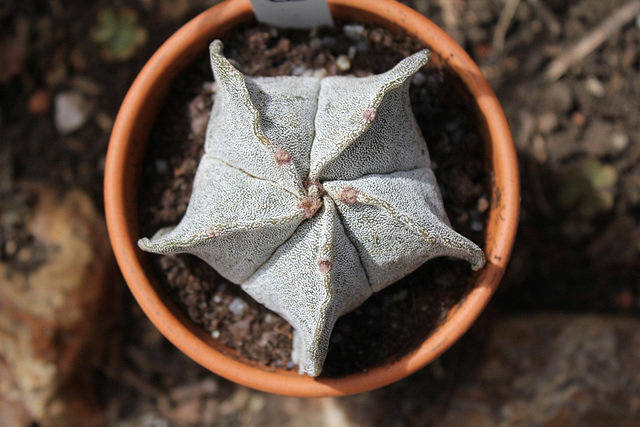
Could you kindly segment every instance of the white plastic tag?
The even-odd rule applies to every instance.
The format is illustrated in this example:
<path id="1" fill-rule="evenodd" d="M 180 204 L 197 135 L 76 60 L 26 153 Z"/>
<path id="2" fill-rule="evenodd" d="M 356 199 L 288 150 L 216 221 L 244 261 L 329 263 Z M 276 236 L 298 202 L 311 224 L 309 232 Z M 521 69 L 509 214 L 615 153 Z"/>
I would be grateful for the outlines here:
<path id="1" fill-rule="evenodd" d="M 251 0 L 253 9 L 258 21 L 265 24 L 280 28 L 310 29 L 323 26 L 333 26 L 333 20 L 326 0 Z"/>

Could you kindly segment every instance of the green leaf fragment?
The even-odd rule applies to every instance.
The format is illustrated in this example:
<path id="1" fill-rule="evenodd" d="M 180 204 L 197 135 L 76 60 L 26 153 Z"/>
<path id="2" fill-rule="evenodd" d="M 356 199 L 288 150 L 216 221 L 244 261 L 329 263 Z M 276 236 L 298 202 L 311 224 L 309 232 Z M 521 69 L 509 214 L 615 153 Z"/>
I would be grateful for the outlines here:
<path id="1" fill-rule="evenodd" d="M 118 9 L 117 11 L 112 8 L 107 8 L 100 11 L 98 15 L 98 21 L 95 27 L 91 30 L 90 39 L 100 46 L 100 51 L 103 57 L 108 60 L 123 61 L 129 59 L 134 56 L 138 48 L 144 45 L 147 39 L 147 30 L 138 24 L 138 17 L 136 13 L 133 9 L 125 8 Z"/>

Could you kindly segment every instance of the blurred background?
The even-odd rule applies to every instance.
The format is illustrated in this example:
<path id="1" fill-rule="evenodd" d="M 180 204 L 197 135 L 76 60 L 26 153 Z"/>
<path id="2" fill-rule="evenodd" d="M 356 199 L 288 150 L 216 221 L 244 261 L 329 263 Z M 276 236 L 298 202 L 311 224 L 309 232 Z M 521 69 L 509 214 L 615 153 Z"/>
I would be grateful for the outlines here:
<path id="1" fill-rule="evenodd" d="M 509 268 L 494 298 L 474 327 L 437 361 L 405 380 L 378 390 L 346 398 L 304 399 L 273 396 L 235 385 L 202 369 L 167 342 L 142 314 L 119 275 L 109 247 L 103 213 L 102 178 L 109 135 L 121 101 L 138 71 L 160 44 L 189 19 L 217 2 L 192 0 L 132 0 L 83 2 L 78 0 L 0 1 L 0 426 L 42 425 L 173 426 L 209 425 L 230 426 L 561 426 L 640 425 L 640 0 L 426 0 L 402 1 L 444 28 L 477 62 L 499 97 L 511 125 L 519 157 L 522 183 L 522 208 L 519 232 Z"/>

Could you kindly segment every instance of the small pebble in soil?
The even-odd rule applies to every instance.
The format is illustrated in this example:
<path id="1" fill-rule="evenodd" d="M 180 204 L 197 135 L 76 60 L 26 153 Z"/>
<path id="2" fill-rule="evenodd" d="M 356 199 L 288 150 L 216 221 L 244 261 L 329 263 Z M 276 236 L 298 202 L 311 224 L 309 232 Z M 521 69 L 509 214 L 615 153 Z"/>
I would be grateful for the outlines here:
<path id="1" fill-rule="evenodd" d="M 206 93 L 213 94 L 217 93 L 218 89 L 218 85 L 217 82 L 213 81 L 211 82 L 204 82 L 202 86 L 203 92 Z"/>
<path id="2" fill-rule="evenodd" d="M 550 95 L 546 101 L 549 105 L 549 109 L 556 111 L 559 113 L 565 113 L 570 111 L 573 106 L 574 101 L 572 92 L 568 84 L 561 81 L 559 81 L 552 84 L 548 91 Z"/>
<path id="3" fill-rule="evenodd" d="M 248 308 L 248 304 L 243 300 L 237 297 L 236 297 L 230 302 L 229 307 L 229 311 L 236 315 L 241 315 L 245 313 Z"/>
<path id="4" fill-rule="evenodd" d="M 586 117 L 581 113 L 576 111 L 572 113 L 571 118 L 572 122 L 577 126 L 579 127 L 583 127 L 586 123 Z"/>
<path id="5" fill-rule="evenodd" d="M 533 153 L 536 159 L 540 163 L 545 163 L 548 157 L 548 153 L 545 140 L 541 135 L 535 135 L 532 141 L 532 147 Z"/>
<path id="6" fill-rule="evenodd" d="M 71 133 L 80 128 L 86 123 L 90 116 L 91 105 L 89 101 L 80 93 L 76 91 L 66 91 L 57 94 L 54 99 L 55 110 L 54 111 L 54 122 L 57 130 L 63 134 Z"/>
<path id="7" fill-rule="evenodd" d="M 31 113 L 35 115 L 41 115 L 46 113 L 50 110 L 52 101 L 50 92 L 46 89 L 38 89 L 28 98 L 28 108 Z"/>
<path id="8" fill-rule="evenodd" d="M 615 302 L 618 307 L 623 311 L 627 311 L 631 309 L 635 304 L 635 299 L 633 293 L 629 289 L 625 289 L 618 292 L 615 296 Z"/>
<path id="9" fill-rule="evenodd" d="M 356 48 L 358 52 L 367 52 L 369 48 L 368 44 L 366 42 L 362 41 L 358 41 L 356 45 Z"/>
<path id="10" fill-rule="evenodd" d="M 619 131 L 615 131 L 611 136 L 611 142 L 612 146 L 616 153 L 619 153 L 623 151 L 628 147 L 629 143 L 629 137 L 626 133 Z"/>
<path id="11" fill-rule="evenodd" d="M 167 172 L 169 167 L 168 163 L 166 160 L 162 159 L 156 159 L 154 162 L 155 168 L 157 173 L 159 174 L 163 174 Z"/>
<path id="12" fill-rule="evenodd" d="M 549 134 L 553 131 L 558 127 L 558 116 L 552 111 L 547 111 L 539 115 L 537 119 L 537 127 L 540 132 L 544 134 Z"/>
<path id="13" fill-rule="evenodd" d="M 354 45 L 350 46 L 349 45 L 347 56 L 350 60 L 353 60 L 356 56 L 358 50 L 356 46 Z"/>
<path id="14" fill-rule="evenodd" d="M 427 78 L 425 74 L 421 72 L 417 72 L 413 77 L 412 84 L 416 85 L 417 86 L 421 86 L 425 84 L 427 80 Z"/>
<path id="15" fill-rule="evenodd" d="M 364 26 L 360 25 L 345 25 L 344 28 L 344 34 L 349 38 L 355 41 L 358 41 L 362 39 L 362 37 L 364 30 Z"/>
<path id="16" fill-rule="evenodd" d="M 321 79 L 327 76 L 328 73 L 326 69 L 324 68 L 320 68 L 313 71 L 312 76 L 313 77 L 320 79 Z"/>
<path id="17" fill-rule="evenodd" d="M 484 223 L 480 215 L 479 211 L 472 209 L 469 213 L 470 220 L 469 225 L 472 231 L 477 232 L 481 232 L 484 228 Z"/>
<path id="18" fill-rule="evenodd" d="M 477 205 L 477 211 L 481 213 L 486 212 L 490 205 L 489 201 L 486 196 L 481 196 L 478 200 Z"/>
<path id="19" fill-rule="evenodd" d="M 5 244 L 4 251 L 7 258 L 10 258 L 14 256 L 17 251 L 17 243 L 13 240 L 7 240 Z"/>
<path id="20" fill-rule="evenodd" d="M 603 98 L 606 94 L 606 90 L 602 82 L 594 77 L 590 77 L 585 80 L 584 85 L 586 91 L 592 96 L 596 98 Z"/>
<path id="21" fill-rule="evenodd" d="M 456 222 L 462 224 L 462 223 L 466 223 L 469 219 L 469 217 L 468 213 L 464 212 L 461 213 L 461 214 L 456 217 Z"/>
<path id="22" fill-rule="evenodd" d="M 292 75 L 297 76 L 302 76 L 307 69 L 305 66 L 301 65 L 297 65 L 292 68 Z"/>
<path id="23" fill-rule="evenodd" d="M 393 294 L 392 299 L 394 302 L 398 302 L 402 301 L 408 297 L 409 293 L 407 289 L 401 289 L 401 290 Z"/>
<path id="24" fill-rule="evenodd" d="M 321 39 L 317 38 L 312 38 L 309 42 L 309 47 L 312 49 L 319 49 L 323 44 Z"/>
<path id="25" fill-rule="evenodd" d="M 114 123 L 114 119 L 107 113 L 103 111 L 97 111 L 94 117 L 95 122 L 101 130 L 107 134 L 111 132 Z"/>
<path id="26" fill-rule="evenodd" d="M 484 226 L 481 220 L 472 220 L 470 223 L 470 227 L 472 231 L 479 232 L 483 230 Z"/>
<path id="27" fill-rule="evenodd" d="M 327 47 L 333 47 L 336 45 L 337 41 L 335 37 L 326 36 L 328 37 L 322 37 L 322 44 Z"/>
<path id="28" fill-rule="evenodd" d="M 351 67 L 351 62 L 347 56 L 345 55 L 339 55 L 336 59 L 336 66 L 342 71 L 348 71 Z"/>

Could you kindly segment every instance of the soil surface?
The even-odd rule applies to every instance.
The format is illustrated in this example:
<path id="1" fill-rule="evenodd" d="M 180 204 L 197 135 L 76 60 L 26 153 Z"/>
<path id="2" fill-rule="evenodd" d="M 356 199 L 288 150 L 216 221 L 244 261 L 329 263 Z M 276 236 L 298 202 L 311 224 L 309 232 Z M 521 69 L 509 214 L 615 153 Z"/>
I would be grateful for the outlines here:
<path id="1" fill-rule="evenodd" d="M 522 182 L 522 211 L 518 237 L 507 274 L 488 308 L 468 334 L 435 363 L 404 380 L 377 391 L 347 399 L 299 400 L 266 395 L 232 384 L 203 370 L 168 343 L 146 319 L 120 279 L 111 285 L 121 290 L 104 322 L 110 330 L 97 337 L 101 351 L 92 358 L 91 376 L 107 425 L 341 425 L 414 425 L 444 425 L 451 398 L 460 388 L 477 380 L 495 325 L 509 321 L 514 315 L 539 318 L 550 312 L 576 317 L 583 314 L 638 318 L 640 313 L 640 23 L 633 13 L 606 29 L 598 26 L 636 0 L 490 0 L 446 1 L 406 0 L 408 4 L 440 25 L 467 50 L 485 73 L 501 101 L 511 125 L 519 157 Z M 0 262 L 15 261 L 20 268 L 37 268 L 47 262 L 47 255 L 26 231 L 33 196 L 21 192 L 25 181 L 41 182 L 61 192 L 80 187 L 102 209 L 102 178 L 108 138 L 120 103 L 136 74 L 159 45 L 181 25 L 213 2 L 195 0 L 93 1 L 5 2 L 0 7 Z M 555 73 L 555 61 L 567 60 L 575 45 L 594 34 L 603 34 L 603 42 Z M 190 111 L 195 115 L 207 110 L 207 99 L 193 96 Z M 266 41 L 259 35 L 248 41 L 260 48 Z M 243 72 L 254 75 L 265 71 L 245 65 Z M 526 381 L 544 381 L 545 373 L 539 372 Z M 336 63 L 336 53 L 329 53 L 326 64 Z M 34 258 L 17 258 L 27 248 Z M 277 43 L 272 45 L 273 55 L 281 55 Z M 490 404 L 499 409 L 501 402 L 497 396 Z M 356 67 L 373 70 L 379 63 Z"/>

